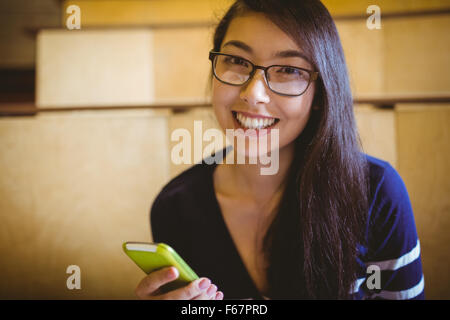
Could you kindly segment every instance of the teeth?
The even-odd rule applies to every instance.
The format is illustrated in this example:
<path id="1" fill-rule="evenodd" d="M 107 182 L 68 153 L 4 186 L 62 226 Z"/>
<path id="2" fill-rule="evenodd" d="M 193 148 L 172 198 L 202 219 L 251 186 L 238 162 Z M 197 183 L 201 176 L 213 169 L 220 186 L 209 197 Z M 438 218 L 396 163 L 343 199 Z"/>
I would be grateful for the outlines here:
<path id="1" fill-rule="evenodd" d="M 245 118 L 244 124 L 245 122 L 245 127 L 252 128 L 252 120 L 248 118 Z"/>
<path id="2" fill-rule="evenodd" d="M 255 119 L 257 118 L 251 118 L 247 117 L 240 113 L 236 113 L 236 117 L 239 123 L 244 127 L 250 129 L 260 129 L 271 126 L 272 125 L 276 122 L 276 118 L 261 118 Z"/>

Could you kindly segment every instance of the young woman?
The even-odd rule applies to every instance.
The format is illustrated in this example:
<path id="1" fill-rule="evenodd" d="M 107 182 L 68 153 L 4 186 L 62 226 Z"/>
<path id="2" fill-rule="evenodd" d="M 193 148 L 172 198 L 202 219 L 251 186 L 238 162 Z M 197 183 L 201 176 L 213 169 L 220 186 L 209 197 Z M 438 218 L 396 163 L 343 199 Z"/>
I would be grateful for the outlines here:
<path id="1" fill-rule="evenodd" d="M 424 285 L 419 244 L 409 197 L 400 176 L 388 163 L 362 153 L 354 119 L 352 98 L 343 51 L 335 25 L 327 9 L 317 0 L 237 0 L 220 22 L 215 32 L 213 49 L 210 54 L 213 68 L 212 101 L 218 122 L 223 129 L 277 129 L 279 134 L 278 145 L 271 145 L 269 153 L 276 147 L 279 154 L 279 171 L 272 175 L 261 175 L 261 164 L 229 164 L 224 160 L 222 164 L 199 163 L 170 181 L 162 190 L 152 205 L 151 224 L 154 241 L 169 243 L 202 278 L 183 288 L 162 294 L 158 288 L 175 279 L 178 273 L 173 267 L 152 273 L 143 279 L 136 289 L 136 294 L 143 299 L 261 299 L 359 299 L 363 298 L 414 299 L 424 298 Z M 223 150 L 222 157 L 235 157 L 239 152 L 249 158 L 256 155 L 247 145 L 243 150 Z"/>

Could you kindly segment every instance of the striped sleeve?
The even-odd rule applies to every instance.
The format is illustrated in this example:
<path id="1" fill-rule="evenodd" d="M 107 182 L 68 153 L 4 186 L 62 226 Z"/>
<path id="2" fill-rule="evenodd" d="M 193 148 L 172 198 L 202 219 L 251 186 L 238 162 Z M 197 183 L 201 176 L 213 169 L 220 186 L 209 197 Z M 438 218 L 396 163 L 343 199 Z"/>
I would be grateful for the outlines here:
<path id="1" fill-rule="evenodd" d="M 421 248 L 416 229 L 412 208 L 406 187 L 396 170 L 387 164 L 382 178 L 379 184 L 370 210 L 368 230 L 368 251 L 364 262 L 366 269 L 370 271 L 364 280 L 357 284 L 366 290 L 365 297 L 369 299 L 393 299 L 397 300 L 424 299 L 424 279 L 421 260 Z M 381 275 L 378 279 L 377 274 Z"/>

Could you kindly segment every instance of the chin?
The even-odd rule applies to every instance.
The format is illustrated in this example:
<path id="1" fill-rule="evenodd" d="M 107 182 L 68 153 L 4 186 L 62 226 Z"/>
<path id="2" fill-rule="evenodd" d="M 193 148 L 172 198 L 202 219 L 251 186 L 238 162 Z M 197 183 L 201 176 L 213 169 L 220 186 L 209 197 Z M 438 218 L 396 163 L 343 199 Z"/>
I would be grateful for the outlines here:
<path id="1" fill-rule="evenodd" d="M 259 159 L 263 158 L 270 158 L 274 152 L 279 153 L 279 148 L 278 143 L 271 143 L 271 139 L 267 139 L 267 143 L 264 147 L 259 147 L 258 143 L 258 139 L 254 137 L 245 137 L 245 146 L 243 143 L 239 143 L 235 137 L 233 146 L 235 150 L 237 156 L 245 159 L 245 164 L 255 164 L 260 163 Z"/>

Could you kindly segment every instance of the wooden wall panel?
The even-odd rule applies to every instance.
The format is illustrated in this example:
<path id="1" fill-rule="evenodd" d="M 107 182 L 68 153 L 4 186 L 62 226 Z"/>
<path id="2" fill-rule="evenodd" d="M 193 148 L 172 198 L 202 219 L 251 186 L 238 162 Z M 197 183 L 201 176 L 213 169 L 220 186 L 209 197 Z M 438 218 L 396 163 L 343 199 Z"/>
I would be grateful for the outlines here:
<path id="1" fill-rule="evenodd" d="M 36 103 L 38 107 L 91 106 L 101 105 L 114 106 L 151 104 L 154 99 L 153 37 L 151 31 L 147 29 L 133 29 L 117 30 L 88 30 L 71 31 L 65 30 L 44 30 L 39 33 L 37 43 L 37 86 Z"/>
<path id="2" fill-rule="evenodd" d="M 384 80 L 385 76 L 384 63 L 385 57 L 383 53 L 385 49 L 384 40 L 384 33 L 380 30 L 369 30 L 366 26 L 365 20 L 357 20 L 353 21 L 337 21 L 337 27 L 344 51 L 349 73 L 350 80 L 353 93 L 357 96 L 366 95 L 378 95 L 383 93 L 384 89 Z"/>
<path id="3" fill-rule="evenodd" d="M 169 178 L 169 160 L 167 154 L 167 113 L 144 111 L 117 111 L 99 113 L 89 112 L 39 116 L 35 118 L 0 118 L 0 167 L 2 171 L 0 178 L 0 251 L 2 258 L 0 264 L 0 298 L 68 298 L 110 299 L 115 298 L 134 298 L 134 289 L 140 279 L 145 275 L 123 252 L 121 247 L 122 241 L 151 241 L 149 218 L 150 207 L 160 188 Z M 66 285 L 66 268 L 73 263 L 81 268 L 81 290 L 67 290 Z"/>
<path id="4" fill-rule="evenodd" d="M 369 106 L 358 106 L 355 110 L 355 115 L 360 136 L 364 152 L 375 157 L 388 161 L 393 167 L 397 167 L 397 154 L 396 131 L 396 113 L 392 110 L 385 110 L 379 109 Z"/>
<path id="5" fill-rule="evenodd" d="M 28 1 L 2 0 L 0 3 L 0 68 L 34 68 L 35 64 L 36 44 L 35 37 L 28 32 L 30 28 L 45 27 L 60 27 L 61 7 L 59 1 L 50 0 Z"/>
<path id="6" fill-rule="evenodd" d="M 133 25 L 156 24 L 191 23 L 208 23 L 216 19 L 216 15 L 221 16 L 227 7 L 234 1 L 228 0 L 166 0 L 162 1 L 144 0 L 75 0 L 77 1 L 68 0 L 63 2 L 62 21 L 68 16 L 65 12 L 65 8 L 72 4 L 77 4 L 80 8 L 82 16 L 82 26 L 88 27 L 95 26 L 118 26 Z"/>
<path id="7" fill-rule="evenodd" d="M 388 94 L 413 94 L 417 95 L 424 94 L 448 93 L 450 86 L 450 74 L 446 71 L 450 70 L 450 61 L 449 57 L 450 51 L 450 16 L 446 15 L 395 19 L 387 20 L 384 25 L 384 35 L 386 44 L 385 63 L 385 89 Z"/>
<path id="8" fill-rule="evenodd" d="M 402 12 L 411 12 L 425 10 L 432 10 L 449 8 L 449 4 L 447 0 L 403 0 L 399 1 L 385 0 L 377 0 L 376 2 L 369 0 L 348 0 L 344 1 L 340 0 L 322 0 L 324 4 L 333 15 L 350 15 L 352 14 L 364 16 L 366 13 L 366 9 L 371 5 L 378 5 L 381 10 L 381 14 L 385 13 Z"/>
<path id="9" fill-rule="evenodd" d="M 154 52 L 155 80 L 154 84 L 155 88 L 155 99 L 160 101 L 177 99 L 183 101 L 188 101 L 192 99 L 206 99 L 209 93 L 207 89 L 210 80 L 209 76 L 211 67 L 211 63 L 207 56 L 212 47 L 212 29 L 207 27 L 200 28 L 190 28 L 158 29 L 154 31 Z"/>
<path id="10" fill-rule="evenodd" d="M 398 169 L 408 189 L 415 215 L 416 223 L 421 242 L 422 258 L 425 276 L 425 287 L 427 299 L 450 299 L 450 252 L 449 248 L 450 240 L 450 189 L 450 151 L 449 147 L 450 137 L 450 105 L 429 105 L 423 106 L 399 105 L 397 113 Z"/>

